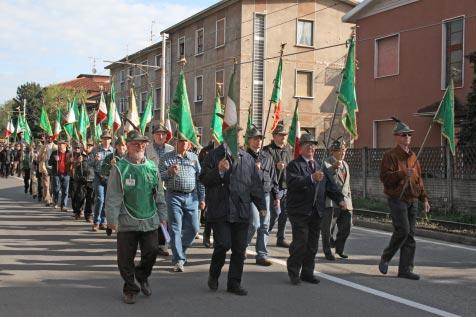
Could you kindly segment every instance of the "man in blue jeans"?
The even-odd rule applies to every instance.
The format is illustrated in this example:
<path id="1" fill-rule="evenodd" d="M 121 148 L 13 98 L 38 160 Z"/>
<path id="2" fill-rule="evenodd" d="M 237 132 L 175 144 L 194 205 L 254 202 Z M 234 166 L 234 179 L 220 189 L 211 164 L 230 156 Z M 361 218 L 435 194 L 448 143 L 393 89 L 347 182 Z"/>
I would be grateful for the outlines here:
<path id="1" fill-rule="evenodd" d="M 53 196 L 55 204 L 55 208 L 58 208 L 58 203 L 62 212 L 67 212 L 67 203 L 69 187 L 70 177 L 69 173 L 71 166 L 71 158 L 70 154 L 67 150 L 67 143 L 64 139 L 58 140 L 58 150 L 53 151 L 48 162 L 48 165 L 52 166 L 53 184 Z M 61 199 L 59 202 L 59 194 L 61 190 Z"/>
<path id="2" fill-rule="evenodd" d="M 94 182 L 93 184 L 96 197 L 95 202 L 93 224 L 92 231 L 102 230 L 106 230 L 106 219 L 104 207 L 105 197 L 107 189 L 107 180 L 101 174 L 103 161 L 106 157 L 114 152 L 111 142 L 112 136 L 110 130 L 104 130 L 101 136 L 101 144 L 94 149 L 90 155 L 92 156 L 90 163 L 94 170 Z"/>
<path id="3" fill-rule="evenodd" d="M 204 186 L 199 182 L 200 166 L 197 155 L 189 151 L 191 142 L 179 134 L 176 136 L 177 140 L 176 149 L 171 152 L 165 153 L 160 161 L 159 169 L 161 178 L 165 182 L 168 217 L 170 229 L 172 255 L 172 262 L 174 266 L 173 272 L 183 272 L 186 259 L 186 250 L 192 243 L 199 229 L 199 209 L 205 208 L 204 195 Z"/>
<path id="4" fill-rule="evenodd" d="M 273 160 L 270 154 L 266 152 L 260 151 L 263 137 L 262 133 L 254 126 L 247 131 L 246 136 L 248 149 L 247 151 L 255 161 L 264 190 L 266 202 L 266 214 L 263 215 L 259 213 L 258 209 L 254 203 L 251 203 L 251 220 L 248 235 L 248 246 L 250 243 L 255 233 L 257 233 L 256 242 L 256 265 L 269 266 L 273 263 L 267 259 L 268 253 L 267 246 L 269 234 L 270 214 L 270 201 L 272 197 L 274 203 L 277 198 L 278 190 L 277 176 Z"/>

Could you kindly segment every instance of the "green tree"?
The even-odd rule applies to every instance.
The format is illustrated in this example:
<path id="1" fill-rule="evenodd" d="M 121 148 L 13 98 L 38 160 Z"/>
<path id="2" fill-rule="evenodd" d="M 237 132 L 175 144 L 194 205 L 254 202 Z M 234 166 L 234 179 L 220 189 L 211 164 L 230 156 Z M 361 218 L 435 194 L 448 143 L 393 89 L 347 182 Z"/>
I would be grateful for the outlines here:
<path id="1" fill-rule="evenodd" d="M 87 91 L 83 89 L 72 89 L 68 88 L 58 85 L 52 85 L 44 88 L 43 97 L 43 101 L 47 112 L 49 116 L 54 117 L 56 116 L 56 110 L 59 109 L 63 112 L 67 112 L 68 103 L 72 101 L 76 97 L 79 104 L 86 103 L 87 99 Z"/>
<path id="2" fill-rule="evenodd" d="M 32 131 L 34 137 L 41 133 L 41 129 L 39 127 L 39 121 L 41 109 L 43 94 L 43 90 L 39 84 L 34 82 L 27 82 L 17 88 L 17 95 L 15 99 L 16 107 L 20 107 L 20 110 L 23 111 L 23 104 L 26 99 L 26 119 Z"/>
<path id="3" fill-rule="evenodd" d="M 459 143 L 463 145 L 476 145 L 476 51 L 467 56 L 470 62 L 473 66 L 473 80 L 471 89 L 467 97 L 467 108 L 468 108 L 466 117 L 461 126 L 461 130 L 459 139 Z"/>
<path id="4" fill-rule="evenodd" d="M 16 102 L 12 99 L 6 101 L 1 105 L 0 106 L 0 132 L 1 130 L 0 136 L 3 135 L 3 132 L 6 126 L 8 121 L 12 116 L 12 112 L 16 107 Z"/>

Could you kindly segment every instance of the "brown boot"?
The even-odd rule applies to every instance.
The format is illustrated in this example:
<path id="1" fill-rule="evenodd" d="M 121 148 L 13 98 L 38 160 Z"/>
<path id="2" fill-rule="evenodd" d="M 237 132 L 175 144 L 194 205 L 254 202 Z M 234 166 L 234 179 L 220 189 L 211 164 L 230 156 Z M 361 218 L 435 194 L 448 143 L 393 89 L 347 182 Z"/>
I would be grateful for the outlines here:
<path id="1" fill-rule="evenodd" d="M 92 226 L 92 231 L 95 232 L 97 232 L 99 228 L 99 225 L 95 224 Z"/>
<path id="2" fill-rule="evenodd" d="M 256 264 L 262 266 L 271 266 L 272 264 L 272 262 L 265 258 L 258 258 L 260 259 L 256 259 Z"/>

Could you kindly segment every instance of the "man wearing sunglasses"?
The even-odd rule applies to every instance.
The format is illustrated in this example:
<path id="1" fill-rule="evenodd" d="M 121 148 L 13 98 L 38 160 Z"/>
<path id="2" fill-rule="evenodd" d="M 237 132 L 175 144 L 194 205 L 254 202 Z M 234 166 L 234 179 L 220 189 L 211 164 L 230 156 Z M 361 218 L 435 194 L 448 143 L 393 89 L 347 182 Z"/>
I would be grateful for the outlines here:
<path id="1" fill-rule="evenodd" d="M 421 277 L 413 272 L 415 251 L 416 245 L 414 237 L 416 220 L 418 208 L 418 200 L 424 204 L 424 212 L 429 212 L 430 206 L 421 175 L 421 167 L 414 152 L 410 148 L 412 134 L 414 131 L 406 124 L 398 120 L 397 121 L 393 130 L 396 146 L 384 154 L 381 165 L 380 178 L 384 186 L 384 192 L 387 197 L 389 206 L 391 211 L 392 223 L 394 230 L 389 244 L 383 252 L 379 265 L 379 269 L 382 274 L 387 274 L 389 262 L 398 250 L 400 250 L 400 256 L 398 273 L 398 277 L 417 280 Z"/>

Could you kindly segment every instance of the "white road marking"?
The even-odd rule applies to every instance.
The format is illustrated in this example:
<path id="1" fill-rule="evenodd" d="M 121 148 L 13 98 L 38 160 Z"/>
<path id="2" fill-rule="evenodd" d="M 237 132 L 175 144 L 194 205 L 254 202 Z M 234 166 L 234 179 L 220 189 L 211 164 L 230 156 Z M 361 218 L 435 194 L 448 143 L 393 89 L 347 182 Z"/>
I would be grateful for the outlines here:
<path id="1" fill-rule="evenodd" d="M 368 287 L 333 276 L 323 273 L 316 271 L 314 273 L 319 276 L 319 277 L 341 285 L 345 286 L 379 297 L 398 303 L 420 310 L 428 312 L 439 316 L 446 317 L 461 317 L 461 316 L 426 305 L 413 301 L 397 296 L 381 291 Z M 273 258 L 269 257 L 268 259 L 272 262 L 283 266 L 287 266 L 286 261 Z M 254 255 L 256 255 L 256 252 L 247 250 L 247 253 Z"/>
<path id="2" fill-rule="evenodd" d="M 415 240 L 426 243 L 430 243 L 432 244 L 450 247 L 462 249 L 470 251 L 476 252 L 476 248 L 468 246 L 466 246 L 450 243 L 440 242 L 417 237 Z M 374 233 L 384 235 L 390 236 L 393 234 L 390 232 L 382 231 L 354 226 L 353 229 L 356 229 L 362 231 Z"/>

